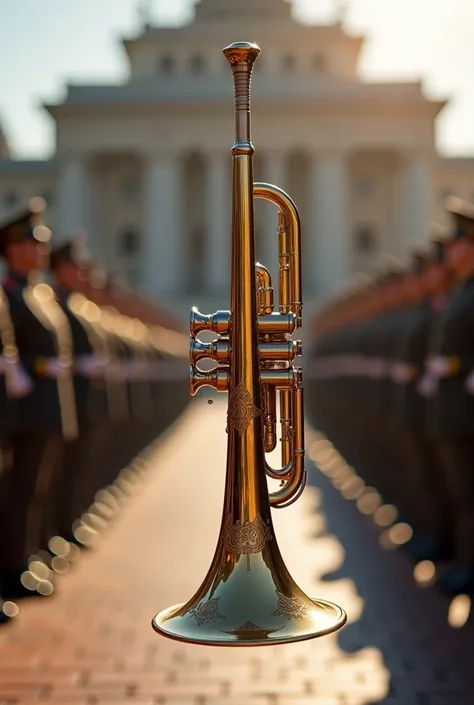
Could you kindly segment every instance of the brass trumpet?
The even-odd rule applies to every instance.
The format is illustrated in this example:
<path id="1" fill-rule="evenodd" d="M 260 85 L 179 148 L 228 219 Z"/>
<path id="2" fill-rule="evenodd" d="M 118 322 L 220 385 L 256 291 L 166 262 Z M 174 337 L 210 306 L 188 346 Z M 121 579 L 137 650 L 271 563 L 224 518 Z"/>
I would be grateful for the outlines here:
<path id="1" fill-rule="evenodd" d="M 276 540 L 270 509 L 288 506 L 300 496 L 307 480 L 304 465 L 304 420 L 302 371 L 292 363 L 302 353 L 301 344 L 289 338 L 302 325 L 300 241 L 301 232 L 298 212 L 291 198 L 276 186 L 253 183 L 253 148 L 250 131 L 250 87 L 253 66 L 260 53 L 259 47 L 250 43 L 235 43 L 223 50 L 235 79 L 236 139 L 233 149 L 232 259 L 231 266 L 231 310 L 204 316 L 193 308 L 190 323 L 190 389 L 193 396 L 205 385 L 229 394 L 227 420 L 228 441 L 225 496 L 221 528 L 213 561 L 201 586 L 187 603 L 168 608 L 156 615 L 152 623 L 155 630 L 166 637 L 197 644 L 221 646 L 259 646 L 288 643 L 330 634 L 344 625 L 347 615 L 341 608 L 327 601 L 310 599 L 294 582 L 283 561 Z M 272 280 L 268 270 L 255 262 L 254 197 L 272 201 L 278 207 L 279 265 L 279 312 L 274 312 Z M 282 468 L 273 470 L 268 464 L 264 455 L 276 448 L 276 392 L 279 396 L 281 435 Z M 200 371 L 196 364 L 205 357 L 217 361 L 217 367 L 209 372 Z M 202 331 L 211 331 L 219 336 L 213 343 L 203 343 L 196 338 Z M 269 495 L 266 475 L 281 481 L 280 489 Z"/>

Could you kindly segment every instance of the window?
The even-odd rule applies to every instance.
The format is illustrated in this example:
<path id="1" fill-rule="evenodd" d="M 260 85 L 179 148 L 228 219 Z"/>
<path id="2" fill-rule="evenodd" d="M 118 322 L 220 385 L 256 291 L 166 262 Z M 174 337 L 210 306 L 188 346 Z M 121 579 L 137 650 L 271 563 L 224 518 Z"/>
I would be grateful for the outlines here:
<path id="1" fill-rule="evenodd" d="M 374 253 L 377 247 L 377 242 L 378 238 L 376 228 L 371 224 L 363 224 L 356 227 L 354 240 L 356 253 L 365 255 Z"/>
<path id="2" fill-rule="evenodd" d="M 292 54 L 288 54 L 283 57 L 282 66 L 284 71 L 288 73 L 294 72 L 296 67 L 296 59 L 294 55 Z"/>
<path id="3" fill-rule="evenodd" d="M 367 199 L 374 195 L 375 191 L 375 184 L 373 180 L 369 178 L 361 178 L 356 181 L 355 189 L 357 196 L 361 199 Z"/>
<path id="4" fill-rule="evenodd" d="M 127 228 L 118 233 L 117 247 L 119 255 L 132 258 L 138 255 L 141 249 L 141 238 L 139 233 L 133 228 Z"/>
<path id="5" fill-rule="evenodd" d="M 170 74 L 174 71 L 175 65 L 175 60 L 173 56 L 169 55 L 162 55 L 159 60 L 159 66 L 160 72 L 166 74 Z"/>
<path id="6" fill-rule="evenodd" d="M 3 200 L 4 206 L 7 207 L 12 207 L 16 206 L 19 202 L 20 198 L 18 193 L 14 191 L 7 191 L 4 195 Z"/>
<path id="7" fill-rule="evenodd" d="M 140 184 L 138 179 L 131 177 L 127 177 L 122 180 L 119 188 L 120 192 L 120 196 L 125 200 L 129 202 L 136 201 L 139 196 L 140 192 Z"/>
<path id="8" fill-rule="evenodd" d="M 203 73 L 205 66 L 205 60 L 202 55 L 196 54 L 191 57 L 190 62 L 190 66 L 192 73 L 197 74 Z"/>
<path id="9" fill-rule="evenodd" d="M 317 71 L 323 71 L 325 67 L 325 58 L 322 54 L 318 53 L 313 56 L 312 62 L 313 66 L 313 68 Z"/>

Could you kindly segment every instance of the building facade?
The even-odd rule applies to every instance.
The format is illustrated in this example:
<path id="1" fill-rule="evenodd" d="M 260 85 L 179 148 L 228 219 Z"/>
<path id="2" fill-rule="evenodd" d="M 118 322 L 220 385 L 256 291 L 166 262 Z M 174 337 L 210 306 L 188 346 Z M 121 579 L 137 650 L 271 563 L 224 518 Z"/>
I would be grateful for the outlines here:
<path id="1" fill-rule="evenodd" d="M 57 141 L 54 160 L 34 162 L 0 158 L 0 218 L 34 195 L 43 194 L 49 203 L 47 216 L 57 241 L 85 228 L 91 250 L 107 267 L 125 270 L 132 283 L 151 296 L 175 300 L 199 292 L 216 297 L 229 291 L 231 148 L 234 134 L 231 74 L 221 50 L 228 43 L 243 38 L 257 41 L 262 48 L 253 83 L 253 139 L 256 149 L 255 178 L 279 185 L 291 194 L 301 211 L 303 226 L 303 260 L 306 295 L 319 297 L 341 286 L 352 273 L 371 266 L 383 252 L 404 257 L 411 241 L 424 239 L 430 221 L 445 222 L 442 201 L 449 192 L 474 200 L 474 159 L 441 158 L 436 151 L 434 124 L 445 103 L 426 99 L 420 83 L 366 83 L 358 77 L 358 62 L 365 38 L 348 34 L 340 22 L 330 26 L 307 26 L 296 21 L 286 0 L 201 0 L 191 24 L 179 28 L 145 27 L 138 37 L 122 40 L 131 71 L 124 85 L 69 86 L 64 103 L 44 106 L 56 123 Z M 256 203 L 257 257 L 275 273 L 277 262 L 276 214 L 270 205 Z"/>

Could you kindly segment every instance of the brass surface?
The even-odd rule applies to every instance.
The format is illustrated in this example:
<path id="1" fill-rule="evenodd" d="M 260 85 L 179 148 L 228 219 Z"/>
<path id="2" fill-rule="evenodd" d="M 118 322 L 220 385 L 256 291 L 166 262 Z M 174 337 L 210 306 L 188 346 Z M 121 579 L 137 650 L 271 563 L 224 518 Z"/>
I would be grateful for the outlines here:
<path id="1" fill-rule="evenodd" d="M 261 51 L 255 44 L 235 43 L 224 50 L 235 78 L 236 140 L 233 147 L 233 181 L 231 287 L 231 311 L 221 311 L 207 316 L 192 308 L 190 324 L 190 389 L 193 396 L 205 385 L 228 394 L 227 432 L 228 436 L 226 477 L 223 516 L 214 558 L 202 585 L 188 602 L 165 609 L 154 618 L 152 624 L 157 632 L 170 638 L 197 644 L 221 646 L 261 646 L 305 640 L 334 632 L 345 624 L 346 614 L 341 608 L 327 601 L 310 599 L 294 582 L 280 554 L 272 522 L 271 509 L 288 506 L 300 496 L 307 482 L 304 464 L 304 414 L 302 372 L 292 361 L 302 353 L 301 343 L 288 338 L 302 323 L 301 270 L 301 230 L 298 212 L 291 198 L 274 185 L 253 184 L 253 149 L 251 140 L 250 87 L 253 65 Z M 278 219 L 279 264 L 278 311 L 274 311 L 274 297 L 271 277 L 267 269 L 255 261 L 254 198 L 262 198 L 275 204 L 279 210 Z M 277 392 L 279 396 L 282 468 L 273 469 L 268 465 L 265 455 L 277 446 Z M 195 338 L 203 331 L 215 332 L 220 338 L 208 345 Z M 198 361 L 212 359 L 218 365 L 208 373 L 199 369 Z M 280 480 L 280 489 L 269 494 L 266 476 Z"/>

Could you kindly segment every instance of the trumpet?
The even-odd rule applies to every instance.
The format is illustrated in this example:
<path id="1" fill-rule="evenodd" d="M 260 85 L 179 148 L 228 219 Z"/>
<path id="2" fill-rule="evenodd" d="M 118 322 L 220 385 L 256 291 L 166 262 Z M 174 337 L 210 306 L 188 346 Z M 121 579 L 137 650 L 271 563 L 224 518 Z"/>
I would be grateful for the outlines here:
<path id="1" fill-rule="evenodd" d="M 193 396 L 205 386 L 228 393 L 226 482 L 221 526 L 212 563 L 200 587 L 188 602 L 165 609 L 154 617 L 151 625 L 160 635 L 185 642 L 215 646 L 265 646 L 300 641 L 332 633 L 344 625 L 346 618 L 344 610 L 329 601 L 309 598 L 293 580 L 280 554 L 272 521 L 271 508 L 287 507 L 300 496 L 307 482 L 304 464 L 304 411 L 302 371 L 293 361 L 302 354 L 302 344 L 290 338 L 302 325 L 301 231 L 299 214 L 291 198 L 276 186 L 254 182 L 250 100 L 251 75 L 261 49 L 253 43 L 238 42 L 223 49 L 234 77 L 236 138 L 233 148 L 231 291 L 230 309 L 205 316 L 193 307 L 190 320 L 190 391 Z M 255 260 L 254 198 L 269 200 L 278 208 L 279 272 L 279 310 L 275 312 L 272 281 L 269 270 Z M 279 396 L 282 468 L 274 469 L 268 463 L 265 455 L 277 447 L 277 392 Z M 204 359 L 216 361 L 218 366 L 207 372 L 199 369 L 198 362 Z M 273 494 L 268 491 L 267 476 L 280 481 L 280 487 Z M 215 333 L 218 337 L 210 343 L 200 341 L 199 336 L 203 331 Z"/>

